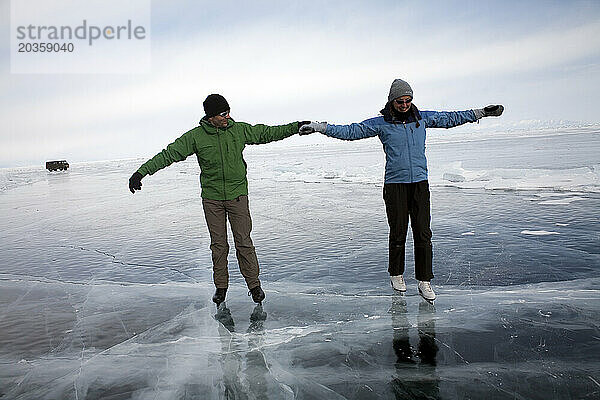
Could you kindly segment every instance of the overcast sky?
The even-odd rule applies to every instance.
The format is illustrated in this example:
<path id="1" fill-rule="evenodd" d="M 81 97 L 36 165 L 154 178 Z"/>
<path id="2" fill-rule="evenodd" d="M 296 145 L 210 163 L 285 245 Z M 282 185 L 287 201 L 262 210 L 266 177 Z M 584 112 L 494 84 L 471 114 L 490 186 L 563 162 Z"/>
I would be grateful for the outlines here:
<path id="1" fill-rule="evenodd" d="M 298 120 L 312 119 L 338 123 L 356 122 L 376 115 L 385 102 L 393 78 L 407 79 L 415 91 L 414 102 L 422 110 L 463 110 L 500 102 L 507 108 L 501 123 L 511 124 L 533 120 L 560 120 L 600 123 L 596 100 L 600 91 L 600 1 L 359 1 L 173 1 L 152 1 L 151 50 L 152 72 L 141 74 L 10 74 L 10 0 L 0 0 L 0 136 L 0 167 L 43 164 L 44 160 L 65 158 L 70 161 L 101 160 L 152 156 L 181 134 L 195 126 L 203 115 L 202 102 L 209 93 L 221 93 L 230 101 L 232 118 L 252 123 L 280 124 Z M 298 137 L 288 140 L 293 145 L 310 142 L 310 138 Z"/>

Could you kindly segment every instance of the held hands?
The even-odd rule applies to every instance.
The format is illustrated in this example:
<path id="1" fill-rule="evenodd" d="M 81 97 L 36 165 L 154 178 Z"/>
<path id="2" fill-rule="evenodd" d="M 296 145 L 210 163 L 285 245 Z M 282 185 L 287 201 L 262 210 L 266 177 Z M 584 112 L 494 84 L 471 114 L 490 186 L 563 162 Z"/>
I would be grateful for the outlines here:
<path id="1" fill-rule="evenodd" d="M 129 188 L 132 193 L 135 193 L 135 190 L 141 190 L 141 186 L 142 186 L 141 180 L 143 177 L 140 173 L 136 171 L 130 178 L 129 181 Z"/>
<path id="2" fill-rule="evenodd" d="M 299 127 L 299 134 L 302 135 L 307 135 L 316 132 L 325 133 L 325 132 L 327 128 L 327 122 L 309 122 L 305 124 L 303 122 Z M 306 122 L 308 121 L 303 121 Z"/>
<path id="3" fill-rule="evenodd" d="M 475 109 L 473 110 L 478 120 L 479 118 L 493 116 L 499 116 L 503 114 L 504 108 L 502 105 L 489 105 L 482 109 Z"/>
<path id="4" fill-rule="evenodd" d="M 298 131 L 301 132 L 301 130 L 302 127 L 311 123 L 311 121 L 298 121 Z M 310 133 L 312 133 L 311 131 Z M 303 133 L 299 133 L 301 134 Z"/>

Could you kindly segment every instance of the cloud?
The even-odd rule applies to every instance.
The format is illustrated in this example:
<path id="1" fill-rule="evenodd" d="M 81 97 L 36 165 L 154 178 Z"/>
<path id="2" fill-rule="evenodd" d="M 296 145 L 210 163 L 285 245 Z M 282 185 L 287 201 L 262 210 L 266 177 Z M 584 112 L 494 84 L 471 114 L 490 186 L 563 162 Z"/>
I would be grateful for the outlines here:
<path id="1" fill-rule="evenodd" d="M 592 56 L 600 55 L 600 23 L 596 22 L 568 29 L 549 29 L 531 34 L 514 40 L 491 43 L 480 43 L 478 48 L 460 49 L 455 48 L 448 51 L 449 56 L 435 62 L 431 58 L 411 63 L 410 67 L 414 74 L 427 75 L 433 77 L 442 75 L 444 80 L 450 77 L 476 77 L 486 74 L 510 74 L 544 69 L 559 65 L 563 65 Z"/>
<path id="2" fill-rule="evenodd" d="M 431 53 L 427 50 L 435 47 L 435 38 L 404 46 L 401 54 L 388 52 L 389 44 L 382 40 L 372 41 L 353 32 L 341 31 L 327 37 L 318 31 L 300 31 L 296 29 L 276 27 L 277 41 L 273 40 L 271 33 L 260 27 L 245 32 L 243 40 L 235 40 L 238 32 L 218 38 L 209 38 L 199 33 L 175 44 L 169 41 L 157 40 L 153 50 L 154 58 L 153 73 L 110 85 L 103 90 L 92 83 L 93 95 L 79 86 L 70 93 L 61 93 L 59 101 L 53 96 L 41 102 L 37 99 L 12 105 L 6 109 L 7 116 L 22 112 L 24 108 L 36 110 L 37 121 L 30 121 L 39 126 L 66 109 L 70 110 L 68 120 L 63 127 L 84 125 L 95 119 L 120 119 L 135 114 L 141 117 L 163 113 L 192 104 L 197 108 L 205 94 L 218 91 L 229 94 L 232 99 L 241 103 L 249 101 L 267 105 L 293 96 L 295 102 L 305 102 L 312 98 L 367 90 L 373 86 L 386 87 L 400 72 L 414 81 L 425 82 L 469 77 L 475 79 L 491 74 L 510 74 L 541 69 L 564 64 L 598 54 L 600 49 L 600 22 L 557 32 L 548 31 L 536 33 L 516 40 L 480 43 L 478 47 L 463 48 L 458 44 Z M 411 62 L 406 62 L 405 53 L 413 55 Z M 573 46 L 583 41 L 587 46 Z"/>

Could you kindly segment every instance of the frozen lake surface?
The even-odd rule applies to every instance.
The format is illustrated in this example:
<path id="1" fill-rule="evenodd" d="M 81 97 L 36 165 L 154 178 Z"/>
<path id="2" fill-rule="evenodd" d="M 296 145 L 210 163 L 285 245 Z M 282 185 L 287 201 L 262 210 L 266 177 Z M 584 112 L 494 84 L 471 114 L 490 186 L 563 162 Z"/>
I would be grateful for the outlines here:
<path id="1" fill-rule="evenodd" d="M 333 140 L 325 145 L 286 148 L 286 142 L 247 148 L 254 239 L 267 298 L 260 308 L 249 299 L 232 249 L 229 256 L 231 277 L 226 306 L 217 311 L 211 300 L 213 292 L 208 234 L 199 197 L 198 167 L 194 157 L 144 179 L 142 192 L 131 195 L 126 181 L 144 159 L 73 164 L 68 172 L 49 173 L 41 168 L 0 169 L 1 266 L 0 273 L 0 399 L 550 399 L 595 399 L 600 397 L 600 131 L 591 129 L 499 135 L 452 135 L 451 131 L 432 131 L 428 143 L 432 207 L 436 301 L 434 307 L 417 296 L 410 240 L 407 244 L 407 295 L 393 294 L 387 275 L 387 225 L 382 197 L 383 153 L 377 139 L 349 143 Z"/>

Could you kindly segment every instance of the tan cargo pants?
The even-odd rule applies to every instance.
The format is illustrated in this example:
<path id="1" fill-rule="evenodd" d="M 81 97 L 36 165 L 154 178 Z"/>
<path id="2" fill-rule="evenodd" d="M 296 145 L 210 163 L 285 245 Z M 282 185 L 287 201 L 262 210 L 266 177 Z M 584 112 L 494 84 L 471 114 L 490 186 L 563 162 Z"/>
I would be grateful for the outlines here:
<path id="1" fill-rule="evenodd" d="M 259 276 L 259 266 L 254 246 L 250 236 L 252 224 L 249 208 L 248 195 L 243 195 L 233 200 L 213 200 L 203 199 L 202 202 L 205 216 L 210 235 L 213 266 L 213 278 L 216 288 L 227 288 L 229 277 L 228 273 L 227 260 L 229 250 L 226 221 L 228 217 L 234 239 L 237 258 L 241 272 L 245 279 L 248 290 L 260 285 Z"/>

